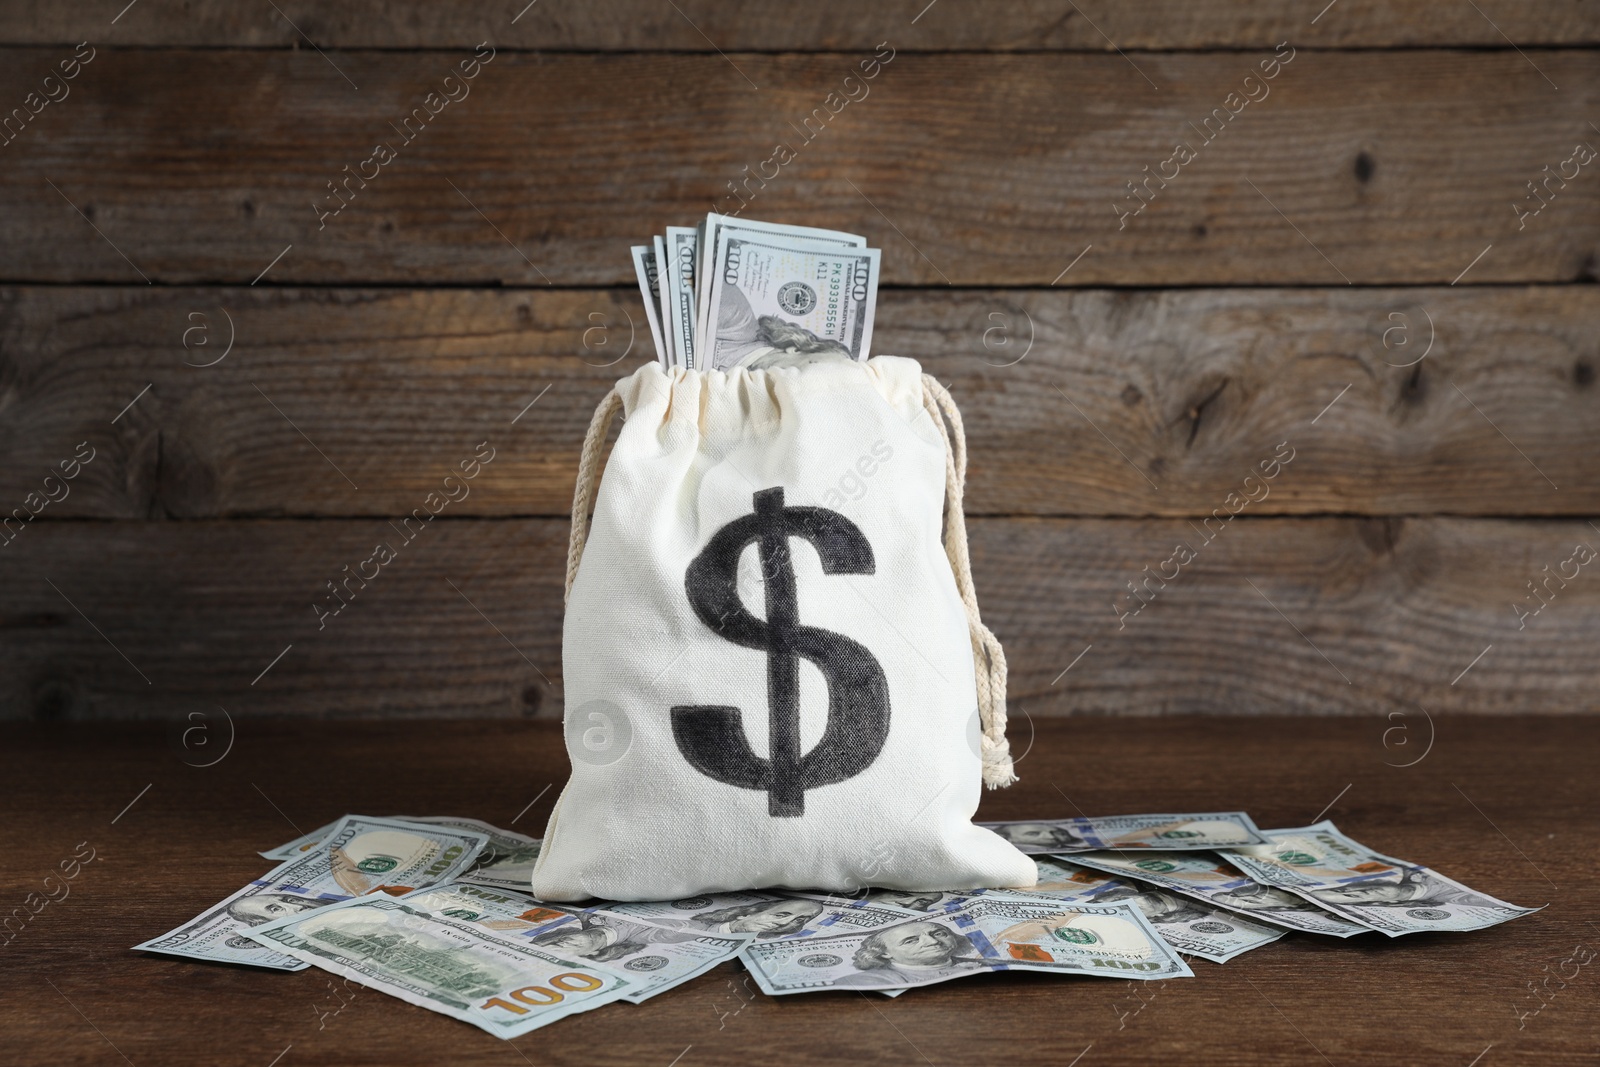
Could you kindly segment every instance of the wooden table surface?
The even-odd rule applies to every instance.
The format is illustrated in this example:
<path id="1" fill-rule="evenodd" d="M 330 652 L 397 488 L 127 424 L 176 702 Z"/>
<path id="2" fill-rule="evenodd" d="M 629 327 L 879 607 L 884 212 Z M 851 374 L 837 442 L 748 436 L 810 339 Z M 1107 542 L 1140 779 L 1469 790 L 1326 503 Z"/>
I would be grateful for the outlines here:
<path id="1" fill-rule="evenodd" d="M 29 918 L 0 950 L 0 1062 L 49 1065 L 568 1064 L 702 1065 L 763 1063 L 986 1064 L 1415 1064 L 1592 1064 L 1600 1054 L 1600 960 L 1576 964 L 1600 947 L 1599 791 L 1593 773 L 1600 723 L 1589 717 L 1437 717 L 1431 724 L 1420 712 L 1412 718 L 1066 718 L 1018 725 L 1021 783 L 984 798 L 985 818 L 1245 808 L 1265 827 L 1303 825 L 1323 813 L 1370 847 L 1433 866 L 1473 887 L 1544 911 L 1483 932 L 1341 941 L 1296 934 L 1221 966 L 1195 959 L 1196 978 L 1151 984 L 1023 974 L 982 976 L 909 993 L 893 1002 L 852 992 L 771 999 L 751 991 L 733 962 L 641 1006 L 615 1005 L 505 1043 L 464 1024 L 361 988 L 348 991 L 320 970 L 284 974 L 141 955 L 127 948 L 196 914 L 270 866 L 254 854 L 345 812 L 464 814 L 540 834 L 566 769 L 558 726 L 549 722 L 322 723 L 193 721 L 186 747 L 179 727 L 135 724 L 7 727 L 0 745 L 3 910 Z M 83 843 L 96 855 L 42 908 L 44 880 Z"/>

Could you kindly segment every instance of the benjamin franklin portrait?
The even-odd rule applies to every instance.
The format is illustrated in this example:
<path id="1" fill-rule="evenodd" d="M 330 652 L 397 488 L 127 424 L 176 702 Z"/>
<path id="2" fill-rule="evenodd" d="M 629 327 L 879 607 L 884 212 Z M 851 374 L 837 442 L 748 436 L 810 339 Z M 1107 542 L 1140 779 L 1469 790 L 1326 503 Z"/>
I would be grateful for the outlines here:
<path id="1" fill-rule="evenodd" d="M 262 893 L 240 898 L 227 905 L 225 909 L 230 917 L 249 926 L 257 926 L 282 918 L 287 915 L 320 907 L 330 902 L 287 893 Z"/>
<path id="2" fill-rule="evenodd" d="M 566 924 L 531 938 L 531 942 L 559 953 L 566 953 L 599 962 L 610 962 L 642 951 L 649 946 L 644 942 L 626 939 L 615 929 L 587 916 L 578 923 Z"/>
<path id="3" fill-rule="evenodd" d="M 1471 904 L 1481 902 L 1482 896 L 1464 888 L 1458 888 L 1432 878 L 1429 872 L 1417 868 L 1405 871 L 1400 881 L 1376 880 L 1357 882 L 1329 888 L 1308 890 L 1308 895 L 1331 905 L 1352 905 L 1366 907 L 1440 907 L 1450 904 Z"/>
<path id="4" fill-rule="evenodd" d="M 852 962 L 859 973 L 839 979 L 836 985 L 883 986 L 918 983 L 943 971 L 967 965 L 986 966 L 986 961 L 967 938 L 939 923 L 915 920 L 873 932 L 865 937 L 853 956 Z"/>
<path id="5" fill-rule="evenodd" d="M 717 932 L 732 933 L 755 933 L 762 939 L 782 937 L 796 933 L 824 910 L 822 904 L 816 901 L 799 899 L 782 899 L 773 901 L 763 901 L 701 913 L 692 919 L 693 923 Z"/>
<path id="6" fill-rule="evenodd" d="M 873 892 L 867 899 L 872 902 L 886 904 L 914 911 L 925 912 L 931 911 L 942 901 L 953 897 L 954 895 L 935 891 L 923 892 L 887 890 Z"/>
<path id="7" fill-rule="evenodd" d="M 819 337 L 799 325 L 772 315 L 756 316 L 747 299 L 736 287 L 728 286 L 723 290 L 712 354 L 712 365 L 720 370 L 738 366 L 752 371 L 796 366 L 809 362 L 852 359 L 851 350 L 839 342 Z"/>

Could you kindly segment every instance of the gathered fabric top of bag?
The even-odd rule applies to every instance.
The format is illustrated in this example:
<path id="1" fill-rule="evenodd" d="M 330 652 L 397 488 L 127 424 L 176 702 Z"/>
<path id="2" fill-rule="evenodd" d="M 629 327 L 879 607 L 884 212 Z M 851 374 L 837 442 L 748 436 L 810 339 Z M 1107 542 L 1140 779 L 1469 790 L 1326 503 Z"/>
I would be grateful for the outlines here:
<path id="1" fill-rule="evenodd" d="M 804 409 L 797 401 L 811 394 L 827 394 L 846 388 L 858 393 L 863 379 L 899 417 L 909 422 L 927 416 L 945 447 L 945 481 L 943 543 L 966 614 L 974 658 L 983 783 L 990 788 L 1006 787 L 1017 780 L 1006 734 L 1006 662 L 1000 643 L 982 621 L 971 574 L 963 498 L 967 467 L 967 450 L 961 414 L 948 390 L 910 358 L 878 356 L 865 361 L 829 360 L 761 370 L 700 371 L 647 364 L 617 383 L 596 408 L 585 438 L 575 489 L 565 588 L 569 597 L 582 558 L 608 431 L 619 409 L 626 420 L 647 416 L 656 420 L 662 443 L 716 455 L 733 442 L 769 434 L 781 436 L 785 413 Z"/>

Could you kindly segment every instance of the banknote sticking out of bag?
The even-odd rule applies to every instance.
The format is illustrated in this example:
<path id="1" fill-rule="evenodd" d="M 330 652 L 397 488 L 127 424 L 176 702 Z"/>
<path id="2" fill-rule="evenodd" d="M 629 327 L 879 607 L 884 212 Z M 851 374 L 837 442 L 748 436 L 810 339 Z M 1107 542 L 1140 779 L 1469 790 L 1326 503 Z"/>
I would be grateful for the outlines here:
<path id="1" fill-rule="evenodd" d="M 869 355 L 879 255 L 857 235 L 711 216 L 700 229 L 678 228 L 634 255 L 647 300 L 662 294 L 662 359 L 620 381 L 598 406 L 583 447 L 574 504 L 563 642 L 566 740 L 574 771 L 552 814 L 530 888 L 544 901 L 647 900 L 773 887 L 829 890 L 1027 887 L 1037 878 L 1034 864 L 1003 837 L 972 824 L 982 786 L 1001 787 L 1014 779 L 1005 733 L 1005 660 L 999 644 L 982 622 L 970 573 L 962 499 L 967 459 L 960 414 L 948 392 L 909 358 Z M 625 422 L 600 475 L 601 451 L 618 410 Z"/>
<path id="2" fill-rule="evenodd" d="M 881 254 L 859 235 L 833 230 L 756 221 L 713 213 L 695 227 L 670 227 L 650 245 L 633 246 L 631 252 L 659 362 L 664 371 L 679 368 L 694 370 L 767 369 L 814 361 L 865 360 L 870 350 Z"/>

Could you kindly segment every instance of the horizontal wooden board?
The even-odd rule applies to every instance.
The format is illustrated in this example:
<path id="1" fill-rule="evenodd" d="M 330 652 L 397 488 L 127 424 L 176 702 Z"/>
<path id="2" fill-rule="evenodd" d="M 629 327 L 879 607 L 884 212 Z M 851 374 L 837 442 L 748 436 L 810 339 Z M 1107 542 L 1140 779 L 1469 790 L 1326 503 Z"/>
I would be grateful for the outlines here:
<path id="1" fill-rule="evenodd" d="M 1207 516 L 1286 442 L 1294 457 L 1250 514 L 1573 514 L 1600 511 L 1592 445 L 1600 436 L 1600 293 L 1593 287 L 1372 290 L 1076 291 L 885 291 L 878 310 L 877 350 L 913 356 L 949 385 L 964 411 L 972 458 L 968 506 L 974 514 Z M 612 381 L 654 356 L 637 290 L 373 290 L 73 288 L 0 288 L 0 515 L 39 506 L 48 475 L 86 443 L 96 457 L 39 512 L 40 521 L 70 517 L 393 516 L 406 514 L 483 440 L 497 455 L 452 515 L 568 515 L 578 454 L 592 409 Z"/>
<path id="2" fill-rule="evenodd" d="M 1600 547 L 1600 527 L 1574 520 L 1252 518 L 1206 528 L 1187 520 L 977 520 L 971 523 L 974 574 L 985 617 L 1009 651 L 1012 705 L 1023 739 L 1028 716 L 1066 714 L 1346 714 L 1593 711 L 1598 680 L 1592 640 L 1600 623 L 1600 582 L 1574 546 Z M 552 715 L 560 711 L 561 591 L 568 525 L 560 520 L 453 520 L 448 512 L 406 544 L 387 522 L 355 520 L 41 524 L 0 552 L 0 587 L 6 590 L 0 662 L 0 714 L 10 718 L 180 717 L 191 711 L 257 714 L 417 717 Z M 398 555 L 322 629 L 314 605 L 381 540 Z M 1538 601 L 1527 587 L 1548 580 Z"/>
<path id="3" fill-rule="evenodd" d="M 124 45 L 386 48 L 472 47 L 487 38 L 504 47 L 550 50 L 831 50 L 868 48 L 887 38 L 908 49 L 1077 50 L 1231 48 L 1270 46 L 1286 39 L 1320 47 L 1467 45 L 1493 47 L 1592 43 L 1600 39 L 1600 18 L 1590 3 L 1530 4 L 1509 0 L 1481 0 L 1474 5 L 1431 0 L 1399 6 L 1368 0 L 1311 3 L 1271 0 L 1243 5 L 1222 0 L 1088 0 L 1068 6 L 1039 0 L 861 5 L 840 0 L 818 0 L 803 6 L 685 0 L 671 5 L 638 0 L 614 0 L 576 5 L 461 0 L 445 5 L 418 0 L 351 0 L 333 5 L 290 0 L 260 9 L 219 0 L 200 0 L 175 8 L 143 4 L 113 19 L 126 3 L 112 0 L 91 15 L 81 8 L 26 0 L 0 10 L 0 41 L 7 43 L 75 43 L 86 38 Z"/>
<path id="4" fill-rule="evenodd" d="M 459 1022 L 313 969 L 292 974 L 204 964 L 125 949 L 206 910 L 269 867 L 255 853 L 348 812 L 465 815 L 541 835 L 568 768 L 556 723 L 245 723 L 225 756 L 226 724 L 215 712 L 182 749 L 157 726 L 5 729 L 0 735 L 0 846 L 7 858 L 0 889 L 20 915 L 0 973 L 9 1063 L 95 1067 L 126 1062 L 181 1067 L 294 1067 L 580 1064 L 596 1067 L 764 1067 L 995 1064 L 997 1036 L 1024 1038 L 1028 1062 L 1061 1067 L 1141 1067 L 1175 1060 L 1186 1067 L 1417 1064 L 1493 1067 L 1591 1067 L 1600 1006 L 1590 983 L 1600 879 L 1600 798 L 1592 768 L 1600 721 L 1570 717 L 1456 718 L 1425 760 L 1406 770 L 1384 765 L 1383 718 L 1043 722 L 1014 787 L 983 792 L 980 819 L 1028 819 L 1150 811 L 1248 810 L 1263 827 L 1300 826 L 1321 812 L 1358 841 L 1524 907 L 1550 907 L 1476 933 L 1330 938 L 1296 933 L 1220 966 L 1194 959 L 1194 978 L 1141 983 L 1041 974 L 988 974 L 914 990 L 894 1000 L 847 992 L 766 998 L 733 961 L 641 1005 L 606 1006 L 504 1044 Z M 82 841 L 95 856 L 63 887 L 60 871 Z M 708 866 L 741 845 L 729 838 L 703 851 Z"/>
<path id="5" fill-rule="evenodd" d="M 886 284 L 1022 285 L 1401 284 L 1593 280 L 1600 233 L 1600 183 L 1573 158 L 1576 143 L 1597 140 L 1588 101 L 1600 90 L 1600 66 L 1589 51 L 1296 52 L 1269 82 L 1250 78 L 1274 52 L 1046 55 L 898 54 L 869 81 L 846 79 L 870 55 L 498 54 L 470 83 L 444 82 L 470 52 L 103 50 L 4 146 L 4 281 L 104 282 L 632 284 L 628 245 L 713 208 L 864 233 L 883 249 Z M 0 100 L 24 104 L 68 53 L 36 48 L 0 51 Z M 1549 180 L 1540 200 L 1527 184 Z"/>

